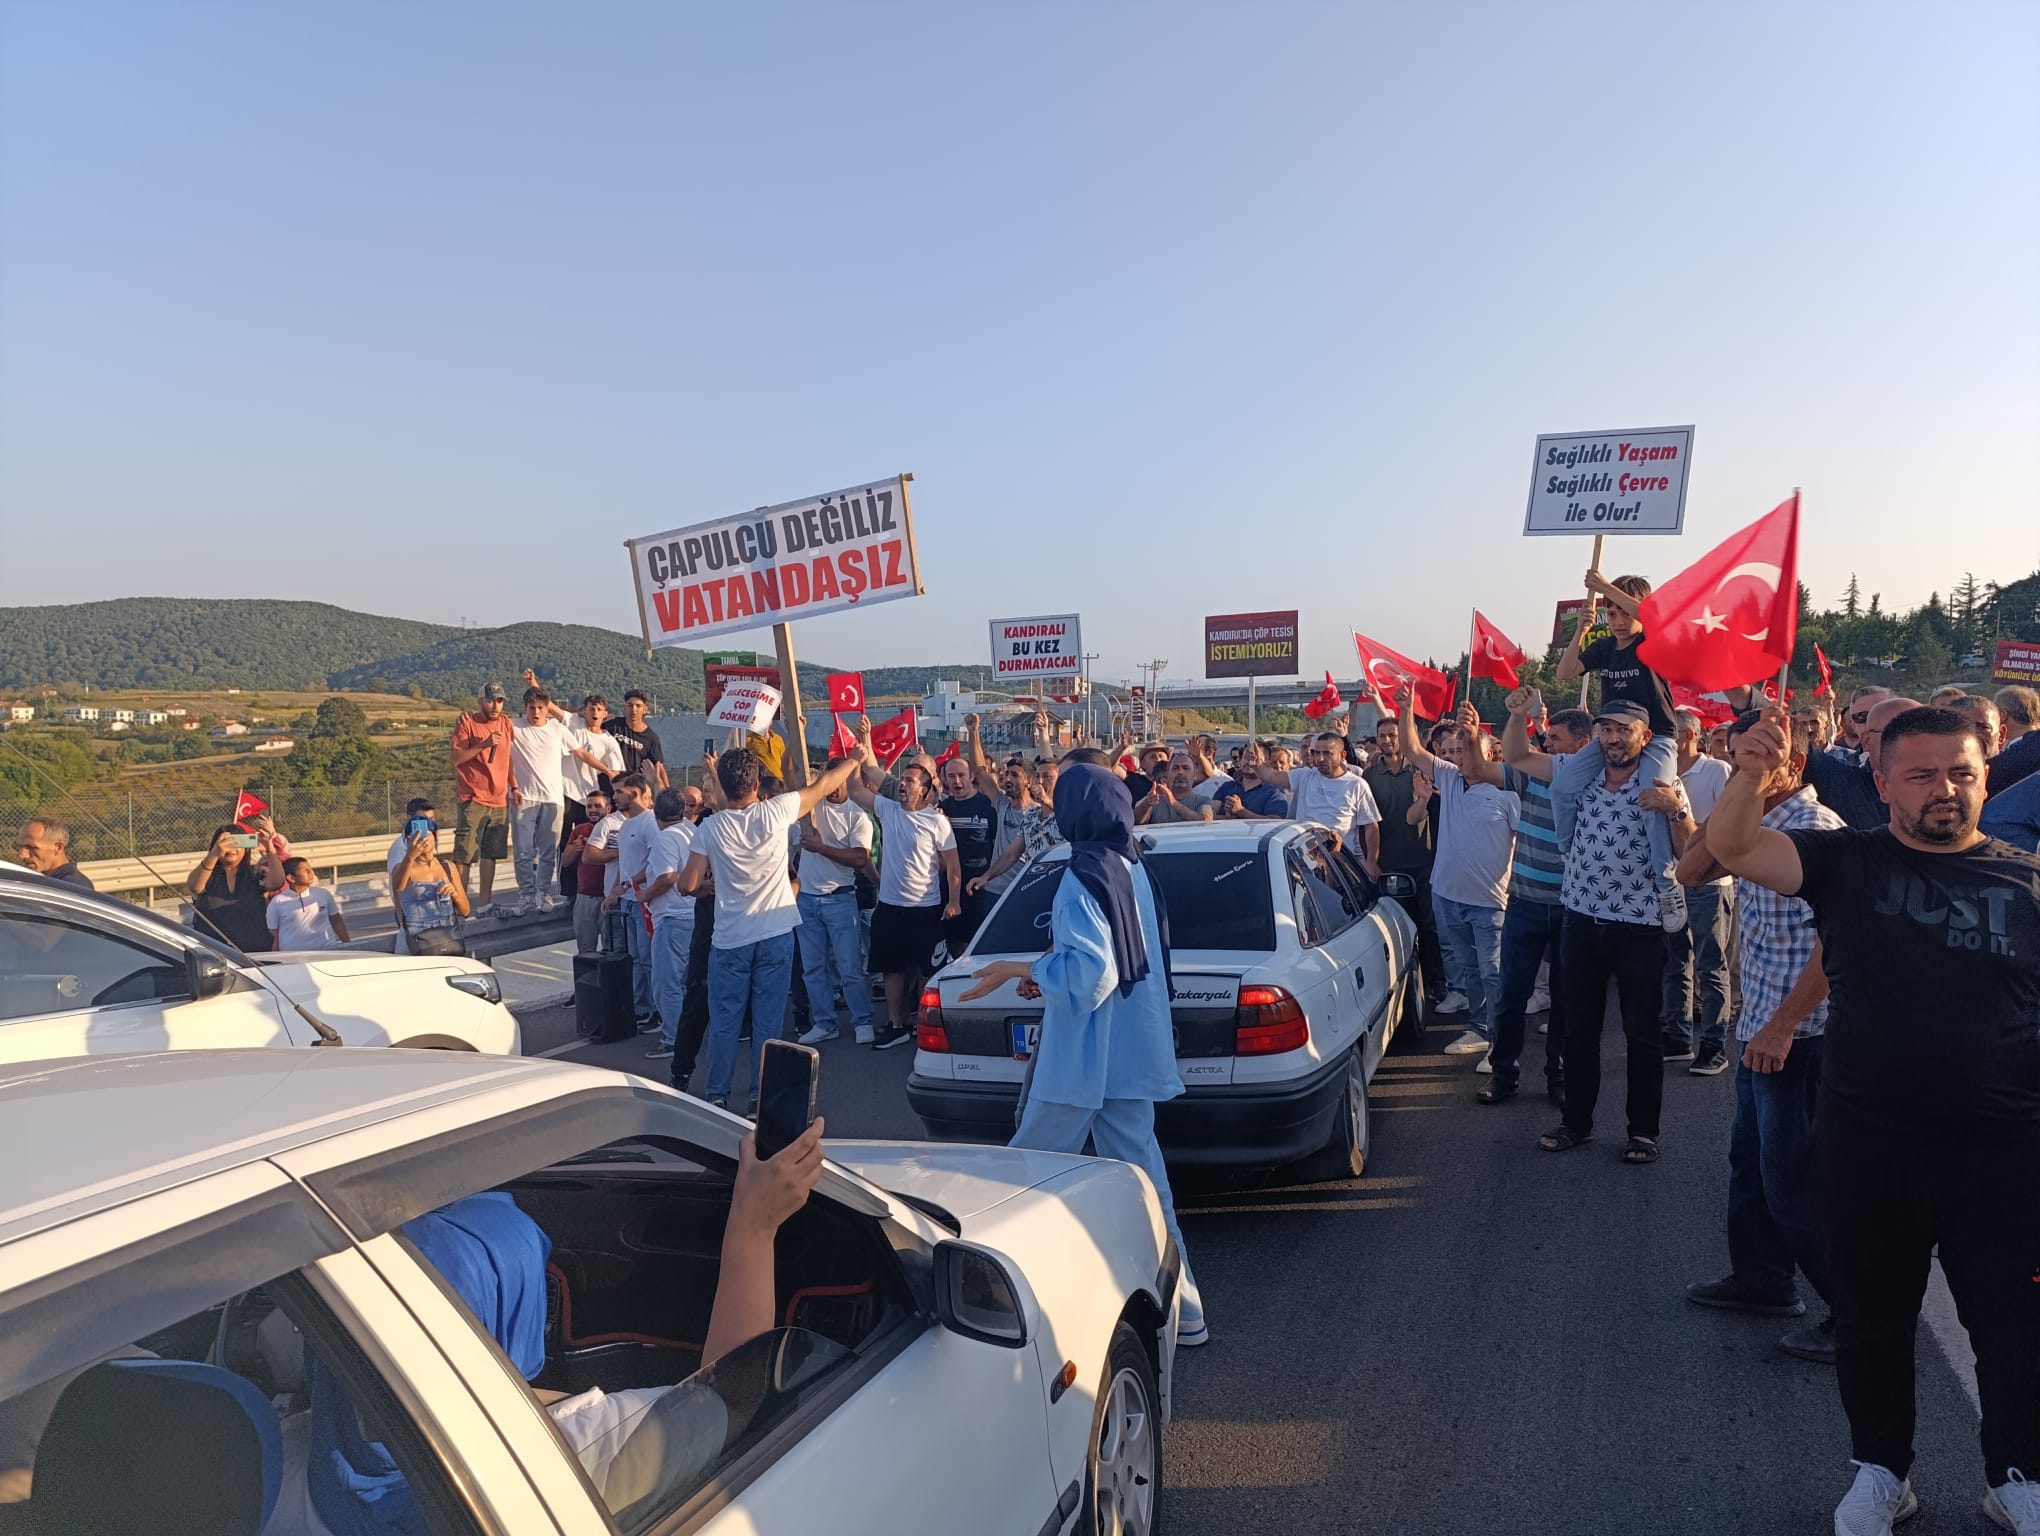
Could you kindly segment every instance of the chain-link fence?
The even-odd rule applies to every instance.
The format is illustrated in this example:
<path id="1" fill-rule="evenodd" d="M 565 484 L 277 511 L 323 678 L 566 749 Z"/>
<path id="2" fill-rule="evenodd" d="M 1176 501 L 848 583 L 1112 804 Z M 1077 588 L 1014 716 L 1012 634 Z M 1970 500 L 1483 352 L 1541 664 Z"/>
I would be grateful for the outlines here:
<path id="1" fill-rule="evenodd" d="M 237 792 L 234 788 L 200 790 L 190 784 L 156 786 L 140 775 L 117 782 L 82 785 L 29 800 L 0 794 L 0 828 L 9 834 L 32 817 L 54 817 L 70 827 L 72 858 L 81 862 L 198 852 L 207 846 L 216 828 L 230 820 Z M 271 797 L 271 814 L 279 832 L 292 844 L 384 833 L 394 836 L 401 829 L 407 803 L 419 795 L 433 800 L 447 826 L 452 826 L 455 795 L 451 777 L 380 781 L 357 786 L 277 790 Z"/>

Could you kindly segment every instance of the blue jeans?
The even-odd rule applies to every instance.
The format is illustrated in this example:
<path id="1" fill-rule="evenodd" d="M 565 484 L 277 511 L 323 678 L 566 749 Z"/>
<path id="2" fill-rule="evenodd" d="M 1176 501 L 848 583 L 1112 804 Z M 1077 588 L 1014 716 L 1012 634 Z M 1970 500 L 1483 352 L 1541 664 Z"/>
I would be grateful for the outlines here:
<path id="1" fill-rule="evenodd" d="M 801 920 L 799 947 L 804 970 L 812 1025 L 830 1030 L 837 1027 L 834 993 L 840 988 L 854 1028 L 863 1029 L 873 1026 L 873 1011 L 869 985 L 865 979 L 854 889 L 847 886 L 838 891 L 818 896 L 802 891 L 796 900 Z"/>
<path id="2" fill-rule="evenodd" d="M 1175 1210 L 1172 1192 L 1154 1129 L 1154 1103 L 1145 1099 L 1111 1099 L 1096 1110 L 1029 1097 L 1009 1147 L 1082 1155 L 1088 1142 L 1096 1155 L 1130 1163 L 1146 1172 L 1157 1191 L 1168 1233 L 1175 1239 L 1187 1267 L 1188 1260 Z"/>
<path id="3" fill-rule="evenodd" d="M 795 941 L 791 931 L 744 946 L 712 949 L 709 959 L 708 982 L 709 1023 L 706 1098 L 725 1103 L 730 1099 L 742 1025 L 748 1012 L 753 1021 L 754 1047 L 761 1058 L 766 1040 L 781 1038 L 790 992 Z M 751 1089 L 755 1097 L 759 1063 L 754 1059 Z"/>
<path id="4" fill-rule="evenodd" d="M 1689 1046 L 1697 1017 L 1700 1046 L 1723 1046 L 1729 1010 L 1727 949 L 1735 918 L 1734 886 L 1710 884 L 1686 890 L 1688 921 L 1684 928 L 1666 934 L 1667 963 L 1665 973 L 1662 1023 L 1667 1041 Z"/>
<path id="5" fill-rule="evenodd" d="M 1500 994 L 1502 933 L 1504 909 L 1464 904 L 1434 893 L 1433 901 L 1447 973 L 1468 999 L 1468 1028 L 1493 1041 L 1495 1010 Z"/>
<path id="6" fill-rule="evenodd" d="M 1739 1063 L 1736 1074 L 1736 1100 L 1729 1153 L 1730 1173 L 1727 1232 L 1732 1271 L 1738 1281 L 1767 1296 L 1788 1299 L 1794 1292 L 1795 1266 L 1825 1301 L 1829 1295 L 1824 1245 L 1815 1228 L 1810 1202 L 1810 1159 L 1815 1109 L 1822 1077 L 1824 1039 L 1816 1036 L 1794 1040 L 1781 1071 L 1762 1075 Z"/>
<path id="7" fill-rule="evenodd" d="M 689 901 L 684 912 L 657 917 L 652 938 L 652 960 L 655 994 L 660 1025 L 659 1035 L 663 1047 L 674 1048 L 686 994 L 686 979 L 694 929 L 692 905 Z"/>
<path id="8" fill-rule="evenodd" d="M 1599 741 L 1590 737 L 1585 747 L 1574 754 L 1553 758 L 1552 800 L 1556 833 L 1562 850 L 1570 851 L 1580 801 L 1587 787 L 1601 778 L 1607 765 Z M 1676 744 L 1669 735 L 1653 735 L 1642 753 L 1639 771 L 1645 788 L 1653 787 L 1659 779 L 1677 783 Z M 1654 870 L 1667 872 L 1676 861 L 1667 817 L 1647 812 L 1644 817 Z"/>
<path id="9" fill-rule="evenodd" d="M 518 805 L 513 812 L 514 837 L 513 850 L 520 903 L 532 907 L 553 895 L 558 855 L 558 829 L 562 807 L 554 802 Z"/>
<path id="10" fill-rule="evenodd" d="M 1560 904 L 1517 899 L 1506 910 L 1500 941 L 1501 974 L 1490 1063 L 1496 1085 L 1516 1085 L 1520 1078 L 1520 1061 L 1526 1038 L 1526 1005 L 1535 987 L 1539 966 L 1549 958 L 1551 1006 L 1545 1039 L 1545 1074 L 1548 1081 L 1564 1078 L 1565 1005 L 1560 937 L 1564 909 Z"/>
<path id="11" fill-rule="evenodd" d="M 657 1016 L 657 1000 L 653 971 L 652 938 L 646 927 L 641 903 L 626 895 L 619 903 L 618 913 L 627 951 L 633 961 L 632 974 L 635 1015 L 640 1022 Z"/>

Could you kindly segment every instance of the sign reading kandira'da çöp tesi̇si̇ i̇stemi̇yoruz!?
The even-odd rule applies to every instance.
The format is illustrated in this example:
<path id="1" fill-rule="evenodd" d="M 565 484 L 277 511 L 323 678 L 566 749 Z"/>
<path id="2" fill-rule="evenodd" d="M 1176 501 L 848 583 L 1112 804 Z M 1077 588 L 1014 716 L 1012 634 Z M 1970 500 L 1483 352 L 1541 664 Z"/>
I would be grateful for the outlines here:
<path id="1" fill-rule="evenodd" d="M 647 646 L 684 645 L 724 633 L 743 631 L 922 594 L 906 485 L 909 477 L 904 475 L 628 541 Z"/>

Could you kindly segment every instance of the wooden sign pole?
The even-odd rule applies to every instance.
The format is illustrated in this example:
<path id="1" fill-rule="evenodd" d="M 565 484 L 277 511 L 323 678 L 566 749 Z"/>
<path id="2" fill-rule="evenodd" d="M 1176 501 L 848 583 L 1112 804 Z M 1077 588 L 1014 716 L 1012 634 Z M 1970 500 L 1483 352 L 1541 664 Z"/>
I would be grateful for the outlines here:
<path id="1" fill-rule="evenodd" d="M 1604 535 L 1598 533 L 1594 536 L 1591 569 L 1599 571 L 1603 554 Z M 1595 608 L 1600 599 L 1593 594 L 1589 594 L 1589 602 L 1579 621 L 1584 626 L 1591 626 Z M 1583 673 L 1581 678 L 1579 704 L 1583 709 L 1587 705 L 1590 678 L 1591 674 Z"/>
<path id="2" fill-rule="evenodd" d="M 810 768 L 804 716 L 791 625 L 782 621 L 774 625 L 773 630 L 782 696 L 782 721 L 786 734 L 787 760 L 792 777 L 788 782 L 805 785 L 809 782 Z"/>

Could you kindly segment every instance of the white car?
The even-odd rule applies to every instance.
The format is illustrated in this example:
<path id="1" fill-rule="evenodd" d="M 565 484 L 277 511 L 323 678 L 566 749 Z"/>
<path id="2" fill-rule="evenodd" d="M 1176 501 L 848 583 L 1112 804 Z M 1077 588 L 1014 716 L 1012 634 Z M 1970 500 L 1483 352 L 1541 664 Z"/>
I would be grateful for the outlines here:
<path id="1" fill-rule="evenodd" d="M 0 1063 L 102 1053 L 248 1046 L 411 1045 L 515 1055 L 521 1048 L 520 1030 L 487 963 L 457 957 L 422 957 L 343 951 L 249 955 L 140 907 L 10 866 L 0 869 Z"/>
<path id="2" fill-rule="evenodd" d="M 1185 1095 L 1157 1105 L 1158 1138 L 1171 1164 L 1270 1167 L 1298 1162 L 1305 1178 L 1346 1178 L 1362 1174 L 1370 1147 L 1367 1087 L 1392 1037 L 1414 1042 L 1422 1031 L 1423 994 L 1417 979 L 1415 925 L 1393 897 L 1411 890 L 1406 878 L 1386 875 L 1379 888 L 1323 827 L 1284 820 L 1170 824 L 1143 830 L 1144 863 L 1165 897 L 1171 934 L 1174 1045 Z M 1064 847 L 1023 868 L 963 955 L 937 973 L 924 993 L 908 1101 L 933 1136 L 948 1139 L 1009 1139 L 1026 1066 L 1039 1035 L 1041 1004 L 1022 1000 L 1012 982 L 970 1005 L 957 1002 L 982 962 L 1033 957 L 1045 950 L 1052 901 L 1068 864 Z"/>
<path id="3" fill-rule="evenodd" d="M 744 1121 L 639 1077 L 554 1062 L 451 1052 L 170 1052 L 0 1068 L 0 1531 L 297 1536 L 298 1532 L 522 1536 L 703 1532 L 715 1536 L 967 1530 L 978 1536 L 1153 1531 L 1174 1350 L 1180 1262 L 1147 1177 L 1125 1163 L 1000 1149 L 833 1141 L 815 1194 L 778 1232 L 773 1330 L 696 1371 Z M 682 1383 L 578 1456 L 563 1433 L 572 1399 Z"/>

